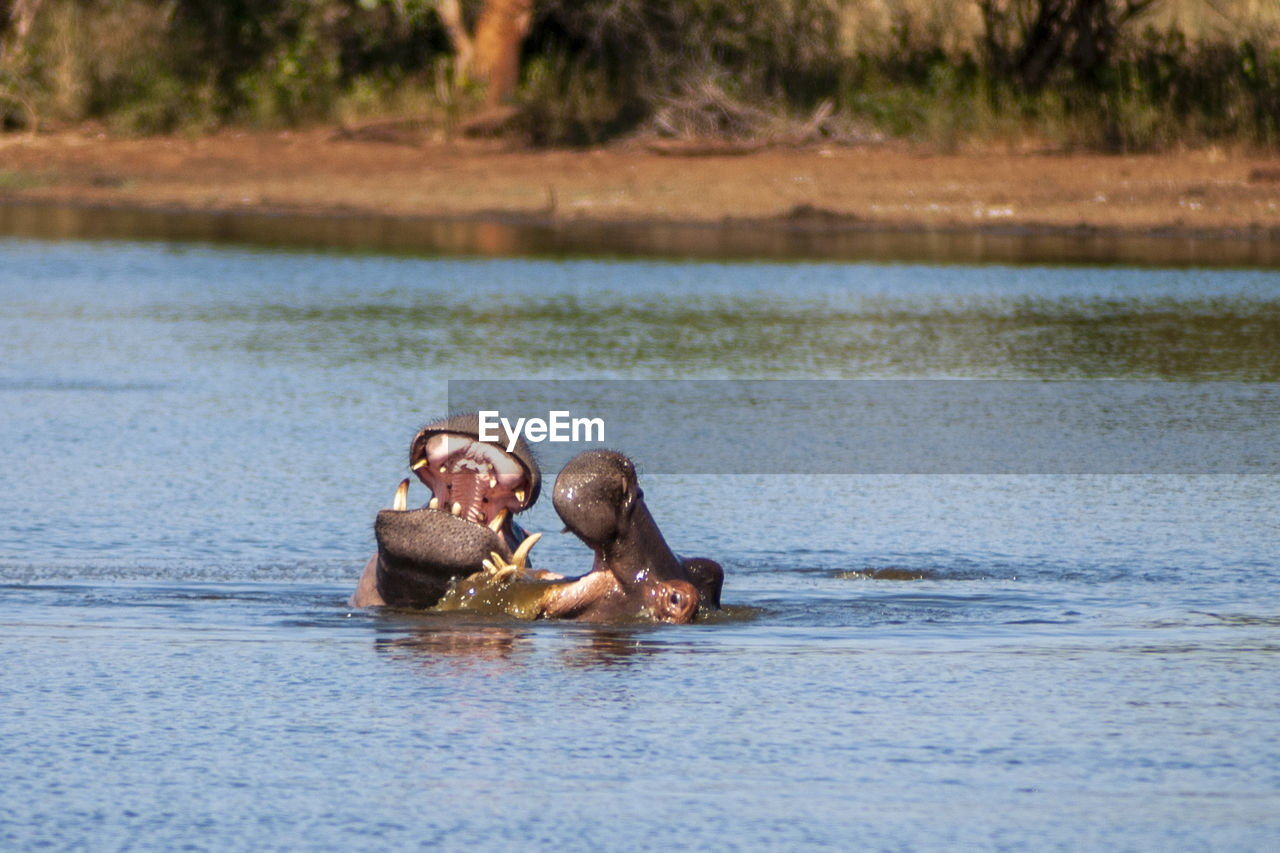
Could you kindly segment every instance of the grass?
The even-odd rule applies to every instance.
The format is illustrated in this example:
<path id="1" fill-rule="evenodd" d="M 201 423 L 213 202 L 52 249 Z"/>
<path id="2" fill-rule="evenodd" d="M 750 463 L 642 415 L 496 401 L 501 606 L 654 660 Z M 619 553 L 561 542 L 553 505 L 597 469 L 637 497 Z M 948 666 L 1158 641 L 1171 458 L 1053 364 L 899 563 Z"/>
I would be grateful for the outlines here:
<path id="1" fill-rule="evenodd" d="M 50 182 L 44 177 L 27 172 L 8 170 L 0 170 L 0 193 L 27 190 L 45 185 Z"/>

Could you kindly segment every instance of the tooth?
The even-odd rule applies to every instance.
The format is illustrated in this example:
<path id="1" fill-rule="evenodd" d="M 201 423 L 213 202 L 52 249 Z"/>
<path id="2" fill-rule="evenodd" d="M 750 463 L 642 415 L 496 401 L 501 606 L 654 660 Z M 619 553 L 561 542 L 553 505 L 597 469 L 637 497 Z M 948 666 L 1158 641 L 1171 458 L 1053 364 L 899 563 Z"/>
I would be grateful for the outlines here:
<path id="1" fill-rule="evenodd" d="M 489 482 L 489 486 L 491 489 L 495 488 L 497 484 L 497 479 L 490 475 Z"/>
<path id="2" fill-rule="evenodd" d="M 521 543 L 513 555 L 510 564 L 524 569 L 529 552 L 541 537 L 543 535 L 539 532 L 530 535 Z"/>
<path id="3" fill-rule="evenodd" d="M 434 510 L 439 508 L 439 498 L 433 497 L 429 503 L 429 508 Z"/>
<path id="4" fill-rule="evenodd" d="M 443 465 L 439 467 L 439 473 L 442 474 L 446 474 L 447 472 L 447 467 Z"/>
<path id="5" fill-rule="evenodd" d="M 497 533 L 501 527 L 502 524 L 509 514 L 507 509 L 503 508 L 498 513 L 493 520 L 489 522 L 488 526 L 493 532 Z"/>
<path id="6" fill-rule="evenodd" d="M 451 513 L 455 516 L 460 516 L 462 511 L 462 505 L 458 502 L 453 502 L 451 509 Z"/>
<path id="7" fill-rule="evenodd" d="M 522 503 L 524 502 L 526 493 L 525 490 L 521 489 L 514 492 L 514 494 L 518 501 Z"/>
<path id="8" fill-rule="evenodd" d="M 393 503 L 393 509 L 397 511 L 404 511 L 407 507 L 407 494 L 409 486 L 409 479 L 403 479 L 396 491 Z"/>
<path id="9" fill-rule="evenodd" d="M 416 471 L 425 466 L 429 463 L 428 459 L 424 457 L 415 462 L 411 466 L 411 470 Z"/>

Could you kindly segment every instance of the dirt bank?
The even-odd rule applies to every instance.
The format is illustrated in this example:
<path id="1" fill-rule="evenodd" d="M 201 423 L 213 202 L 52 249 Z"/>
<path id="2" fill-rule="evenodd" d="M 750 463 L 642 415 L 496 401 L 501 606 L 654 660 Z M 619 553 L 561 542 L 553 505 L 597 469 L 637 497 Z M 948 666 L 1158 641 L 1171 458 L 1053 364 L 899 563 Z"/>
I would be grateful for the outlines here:
<path id="1" fill-rule="evenodd" d="M 468 217 L 521 214 L 552 220 L 695 222 L 798 216 L 833 227 L 985 229 L 1003 227 L 1251 235 L 1268 240 L 1280 239 L 1280 158 L 1206 151 L 1140 156 L 984 153 L 929 155 L 904 147 L 775 149 L 740 155 L 687 156 L 657 153 L 637 145 L 582 151 L 527 151 L 484 142 L 379 141 L 343 138 L 326 128 L 282 133 L 227 132 L 200 138 L 115 139 L 88 131 L 31 136 L 0 136 L 0 201 L 54 201 L 131 207 Z"/>

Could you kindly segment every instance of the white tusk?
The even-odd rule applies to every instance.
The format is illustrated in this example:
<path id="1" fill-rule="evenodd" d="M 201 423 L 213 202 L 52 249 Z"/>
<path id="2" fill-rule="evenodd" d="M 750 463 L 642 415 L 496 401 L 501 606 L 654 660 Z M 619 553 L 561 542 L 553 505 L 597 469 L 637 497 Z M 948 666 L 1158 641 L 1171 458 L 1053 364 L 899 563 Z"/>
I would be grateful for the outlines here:
<path id="1" fill-rule="evenodd" d="M 454 516 L 460 516 L 462 511 L 462 505 L 458 502 L 454 502 L 451 507 L 451 511 Z"/>
<path id="2" fill-rule="evenodd" d="M 524 568 L 528 556 L 532 548 L 540 539 L 542 535 L 539 531 L 530 535 L 521 543 L 513 555 L 509 564 Z"/>
<path id="3" fill-rule="evenodd" d="M 489 522 L 488 526 L 493 532 L 497 533 L 505 520 L 509 514 L 507 509 L 503 508 L 498 513 L 493 520 Z"/>
<path id="4" fill-rule="evenodd" d="M 404 511 L 407 507 L 407 494 L 410 480 L 403 479 L 396 491 L 393 502 L 393 510 L 398 511 Z"/>
<path id="5" fill-rule="evenodd" d="M 429 503 L 429 508 L 433 510 L 439 509 L 439 498 L 433 497 Z"/>

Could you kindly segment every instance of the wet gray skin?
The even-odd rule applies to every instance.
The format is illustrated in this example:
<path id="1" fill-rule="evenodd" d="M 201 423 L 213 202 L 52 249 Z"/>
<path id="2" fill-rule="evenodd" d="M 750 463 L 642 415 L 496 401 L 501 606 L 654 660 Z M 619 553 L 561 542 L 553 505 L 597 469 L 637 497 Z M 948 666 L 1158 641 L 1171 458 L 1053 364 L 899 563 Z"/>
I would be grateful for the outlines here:
<path id="1" fill-rule="evenodd" d="M 554 507 L 570 531 L 596 552 L 592 571 L 548 600 L 545 615 L 600 621 L 648 616 L 659 621 L 686 622 L 693 620 L 699 607 L 718 608 L 724 572 L 716 562 L 705 558 L 681 559 L 670 549 L 644 501 L 633 463 L 624 455 L 610 451 L 595 450 L 582 453 L 568 463 L 557 478 L 553 496 Z"/>
<path id="2" fill-rule="evenodd" d="M 405 486 L 397 494 L 397 507 L 379 512 L 375 522 L 376 554 L 368 561 L 350 603 L 356 607 L 379 606 L 422 608 L 436 605 L 453 580 L 479 572 L 493 551 L 509 559 L 526 534 L 513 523 L 513 516 L 535 504 L 540 491 L 541 472 L 522 437 L 510 453 L 505 451 L 510 436 L 501 428 L 498 442 L 480 442 L 477 414 L 452 415 L 423 427 L 410 444 L 409 467 L 434 494 L 429 506 L 410 510 L 401 505 Z"/>

